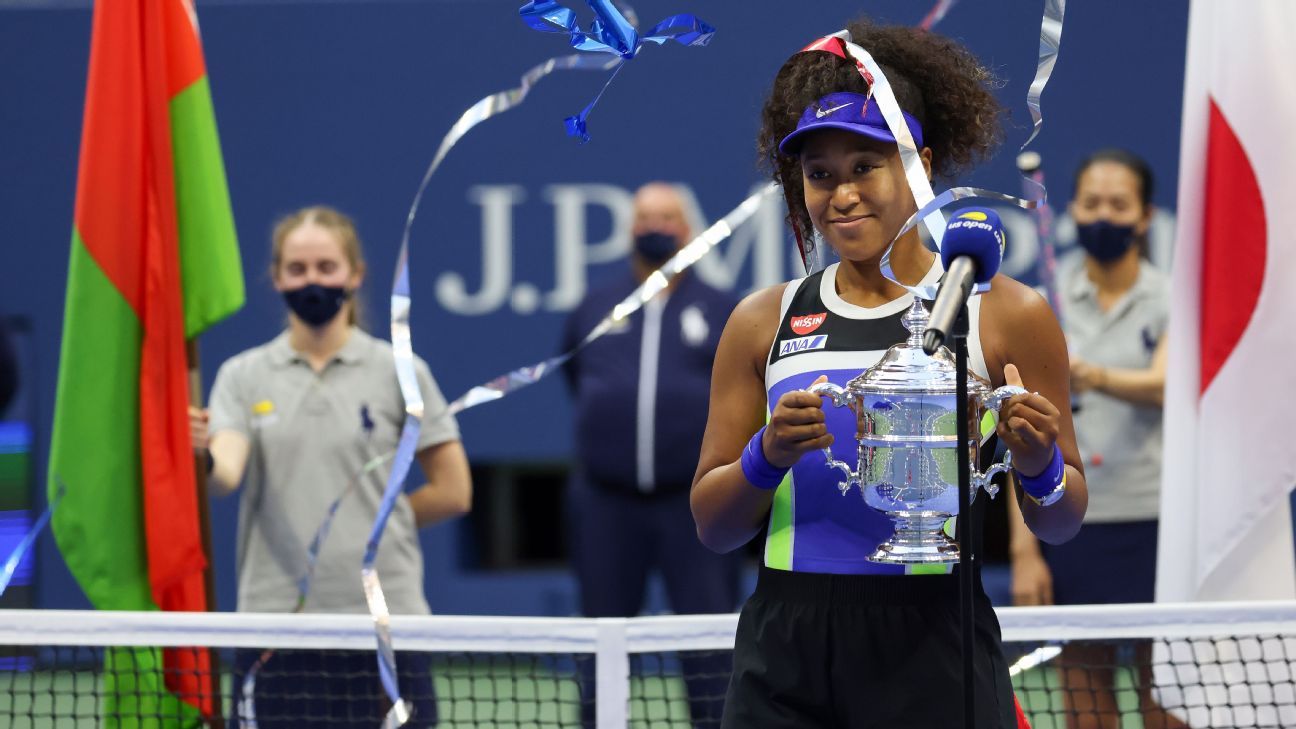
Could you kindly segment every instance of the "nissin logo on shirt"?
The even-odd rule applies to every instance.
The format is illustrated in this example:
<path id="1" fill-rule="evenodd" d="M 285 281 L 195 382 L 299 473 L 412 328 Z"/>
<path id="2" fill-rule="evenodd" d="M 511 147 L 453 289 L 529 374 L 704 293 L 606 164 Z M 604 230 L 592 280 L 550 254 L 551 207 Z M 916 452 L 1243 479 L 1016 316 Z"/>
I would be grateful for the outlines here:
<path id="1" fill-rule="evenodd" d="M 792 316 L 789 322 L 791 328 L 797 335 L 806 335 L 810 334 L 822 325 L 826 319 L 826 312 L 806 315 L 800 316 Z"/>
<path id="2" fill-rule="evenodd" d="M 821 350 L 826 346 L 828 335 L 818 335 L 779 341 L 779 357 L 787 356 L 814 350 Z"/>

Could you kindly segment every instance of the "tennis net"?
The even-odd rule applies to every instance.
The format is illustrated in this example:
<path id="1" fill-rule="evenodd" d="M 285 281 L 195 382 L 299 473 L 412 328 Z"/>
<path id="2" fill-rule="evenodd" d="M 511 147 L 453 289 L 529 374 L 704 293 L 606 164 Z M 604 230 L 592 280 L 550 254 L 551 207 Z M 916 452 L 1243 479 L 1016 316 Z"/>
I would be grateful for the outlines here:
<path id="1" fill-rule="evenodd" d="M 0 727 L 150 726 L 376 727 L 388 704 L 378 673 L 372 620 L 365 616 L 141 613 L 14 610 L 0 614 Z M 510 728 L 519 727 L 596 727 L 600 729 L 717 727 L 728 680 L 737 615 L 604 619 L 397 617 L 391 619 L 401 697 L 413 711 L 409 726 Z M 1007 659 L 1018 698 L 1036 729 L 1079 727 L 1296 727 L 1296 603 L 1007 608 L 999 611 Z"/>

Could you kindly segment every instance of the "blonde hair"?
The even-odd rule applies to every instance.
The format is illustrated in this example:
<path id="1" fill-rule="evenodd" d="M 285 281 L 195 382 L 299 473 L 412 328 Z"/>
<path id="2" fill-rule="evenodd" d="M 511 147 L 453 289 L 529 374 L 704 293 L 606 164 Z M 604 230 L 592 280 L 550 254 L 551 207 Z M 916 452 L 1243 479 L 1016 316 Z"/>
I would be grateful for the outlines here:
<path id="1" fill-rule="evenodd" d="M 330 231 L 339 241 L 344 255 L 353 271 L 364 271 L 366 266 L 361 243 L 354 221 L 350 217 L 334 208 L 322 204 L 302 208 L 277 220 L 273 229 L 270 272 L 272 279 L 276 277 L 281 264 L 284 241 L 291 232 L 304 225 L 313 224 Z M 362 325 L 361 299 L 358 288 L 351 297 L 348 321 L 350 325 Z"/>

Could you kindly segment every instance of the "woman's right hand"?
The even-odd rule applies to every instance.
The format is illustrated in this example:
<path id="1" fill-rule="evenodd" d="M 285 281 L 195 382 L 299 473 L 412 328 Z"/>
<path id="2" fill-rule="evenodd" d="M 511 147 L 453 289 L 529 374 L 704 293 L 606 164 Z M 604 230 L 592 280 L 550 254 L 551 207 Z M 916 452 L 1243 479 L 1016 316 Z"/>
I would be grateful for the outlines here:
<path id="1" fill-rule="evenodd" d="M 1014 606 L 1036 606 L 1053 604 L 1053 588 L 1051 572 L 1042 555 L 1037 552 L 1031 554 L 1013 554 L 1011 561 L 1011 592 Z"/>
<path id="2" fill-rule="evenodd" d="M 1090 363 L 1073 355 L 1070 362 L 1070 380 L 1072 392 L 1077 394 L 1098 389 L 1103 385 L 1106 378 L 1106 372 L 1104 368 Z"/>
<path id="3" fill-rule="evenodd" d="M 787 392 L 777 402 L 762 439 L 764 454 L 770 464 L 780 468 L 789 468 L 797 462 L 804 453 L 825 448 L 833 444 L 833 436 L 827 432 L 822 397 L 803 390 Z M 812 385 L 827 381 L 827 376 L 820 376 Z"/>
<path id="4" fill-rule="evenodd" d="M 208 430 L 209 416 L 209 410 L 190 405 L 188 410 L 190 427 L 191 441 L 192 446 L 195 451 L 201 451 L 209 447 L 209 434 Z"/>

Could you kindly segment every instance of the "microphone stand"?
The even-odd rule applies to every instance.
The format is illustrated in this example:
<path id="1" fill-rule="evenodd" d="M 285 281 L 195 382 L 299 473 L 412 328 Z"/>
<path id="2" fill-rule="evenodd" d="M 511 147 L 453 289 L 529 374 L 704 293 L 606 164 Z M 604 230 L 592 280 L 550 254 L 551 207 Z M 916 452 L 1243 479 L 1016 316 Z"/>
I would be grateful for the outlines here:
<path id="1" fill-rule="evenodd" d="M 957 456 L 959 491 L 959 511 L 956 523 L 956 532 L 959 544 L 959 579 L 963 674 L 964 729 L 974 729 L 975 705 L 974 674 L 974 602 L 973 565 L 975 560 L 970 508 L 971 497 L 970 454 L 967 449 L 972 442 L 969 425 L 967 341 L 969 326 L 968 306 L 964 304 L 949 335 L 955 348 L 956 380 Z"/>

